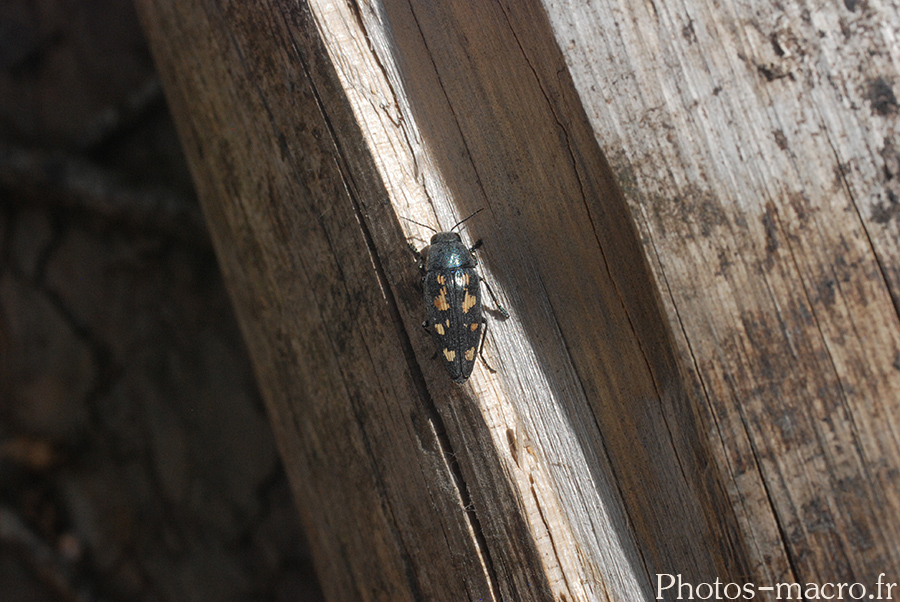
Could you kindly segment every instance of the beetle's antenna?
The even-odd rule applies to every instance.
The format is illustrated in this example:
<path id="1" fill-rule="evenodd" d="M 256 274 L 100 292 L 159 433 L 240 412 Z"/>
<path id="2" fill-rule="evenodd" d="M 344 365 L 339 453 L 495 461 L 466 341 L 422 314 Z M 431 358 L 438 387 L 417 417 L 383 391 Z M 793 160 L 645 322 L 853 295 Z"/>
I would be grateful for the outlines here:
<path id="1" fill-rule="evenodd" d="M 482 207 L 464 219 L 459 222 L 451 228 L 451 232 L 461 225 L 462 224 L 484 210 L 484 207 Z"/>
<path id="2" fill-rule="evenodd" d="M 434 228 L 432 227 L 418 222 L 401 216 L 401 219 L 415 224 L 426 228 L 436 233 L 439 232 Z"/>

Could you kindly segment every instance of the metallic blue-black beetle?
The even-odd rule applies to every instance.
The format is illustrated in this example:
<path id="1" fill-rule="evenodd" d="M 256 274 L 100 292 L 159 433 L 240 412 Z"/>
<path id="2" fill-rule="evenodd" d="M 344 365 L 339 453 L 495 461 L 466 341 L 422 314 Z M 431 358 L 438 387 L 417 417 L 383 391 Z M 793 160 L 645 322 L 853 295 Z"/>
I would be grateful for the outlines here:
<path id="1" fill-rule="evenodd" d="M 443 363 L 454 382 L 462 384 L 469 378 L 473 370 L 476 355 L 480 356 L 489 370 L 493 371 L 484 359 L 482 353 L 487 331 L 487 320 L 483 317 L 480 284 L 482 280 L 476 272 L 477 260 L 474 253 L 482 244 L 481 239 L 470 248 L 462 243 L 460 235 L 452 230 L 479 212 L 477 211 L 458 223 L 449 231 L 435 233 L 428 246 L 419 251 L 410 245 L 417 258 L 423 277 L 425 307 L 428 319 L 423 325 L 431 334 Z M 508 313 L 497 302 L 492 292 L 485 281 L 486 287 L 502 315 L 508 318 Z M 413 222 L 432 230 L 429 226 Z"/>

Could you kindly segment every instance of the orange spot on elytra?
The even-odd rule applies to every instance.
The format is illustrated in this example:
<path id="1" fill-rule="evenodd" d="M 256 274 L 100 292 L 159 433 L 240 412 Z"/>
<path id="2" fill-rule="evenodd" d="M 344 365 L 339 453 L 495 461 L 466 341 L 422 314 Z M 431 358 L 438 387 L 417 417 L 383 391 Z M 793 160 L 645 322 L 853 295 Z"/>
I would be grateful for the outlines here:
<path id="1" fill-rule="evenodd" d="M 444 311 L 449 310 L 450 306 L 447 300 L 447 291 L 446 287 L 442 287 L 441 290 L 440 295 L 434 299 L 434 304 L 436 308 L 440 311 Z"/>
<path id="2" fill-rule="evenodd" d="M 469 294 L 468 289 L 465 290 L 464 298 L 462 304 L 462 309 L 463 313 L 467 313 L 476 303 L 477 297 Z"/>

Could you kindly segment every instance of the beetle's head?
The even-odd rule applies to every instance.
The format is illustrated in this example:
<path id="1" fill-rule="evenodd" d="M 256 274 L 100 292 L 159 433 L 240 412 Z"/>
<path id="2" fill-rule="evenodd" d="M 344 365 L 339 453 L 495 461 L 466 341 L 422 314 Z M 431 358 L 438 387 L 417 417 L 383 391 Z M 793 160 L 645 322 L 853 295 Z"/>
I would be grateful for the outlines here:
<path id="1" fill-rule="evenodd" d="M 455 232 L 439 232 L 434 235 L 431 239 L 431 244 L 454 242 L 462 242 L 459 234 Z"/>

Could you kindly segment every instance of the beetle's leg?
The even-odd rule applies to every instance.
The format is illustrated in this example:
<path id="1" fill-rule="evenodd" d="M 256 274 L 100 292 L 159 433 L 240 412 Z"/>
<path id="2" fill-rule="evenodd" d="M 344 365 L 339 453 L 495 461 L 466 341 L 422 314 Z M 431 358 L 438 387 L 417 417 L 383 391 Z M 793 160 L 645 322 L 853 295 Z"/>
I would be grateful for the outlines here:
<path id="1" fill-rule="evenodd" d="M 430 336 L 431 332 L 429 322 L 430 321 L 426 320 L 422 322 L 422 327 Z M 432 361 L 436 360 L 438 356 L 438 353 L 437 349 L 436 349 L 431 359 Z"/>
<path id="2" fill-rule="evenodd" d="M 422 251 L 417 249 L 416 248 L 413 243 L 409 242 L 408 245 L 415 257 L 420 271 L 424 271 L 425 263 L 425 257 Z M 424 272 L 422 276 L 424 277 Z"/>
<path id="3" fill-rule="evenodd" d="M 505 318 L 509 318 L 510 316 L 509 312 L 500 304 L 494 292 L 485 278 L 482 277 L 481 280 L 487 289 L 498 312 Z M 473 259 L 474 257 L 474 252 L 483 245 L 483 240 L 479 239 L 470 249 L 470 253 L 473 253 Z M 477 258 L 476 260 L 476 266 L 477 264 Z"/>
<path id="4" fill-rule="evenodd" d="M 474 265 L 478 265 L 478 258 L 475 254 L 475 250 L 476 251 L 481 248 L 484 243 L 480 238 L 474 242 L 476 243 L 469 248 L 469 253 L 472 257 L 472 261 L 474 262 Z"/>
<path id="5" fill-rule="evenodd" d="M 484 328 L 482 335 L 479 352 L 479 356 L 487 369 L 493 374 L 497 373 L 488 363 L 483 354 L 483 350 L 486 338 L 488 326 L 487 320 L 482 316 L 482 324 Z"/>
<path id="6" fill-rule="evenodd" d="M 477 266 L 478 262 L 477 256 L 475 255 L 475 251 L 480 248 L 483 244 L 483 240 L 479 238 L 475 243 L 469 250 L 471 256 L 474 262 L 474 265 Z"/>
<path id="7" fill-rule="evenodd" d="M 499 313 L 505 318 L 509 318 L 510 316 L 509 312 L 500 304 L 497 298 L 489 284 L 486 279 L 483 278 L 481 279 L 489 293 L 496 308 Z"/>

